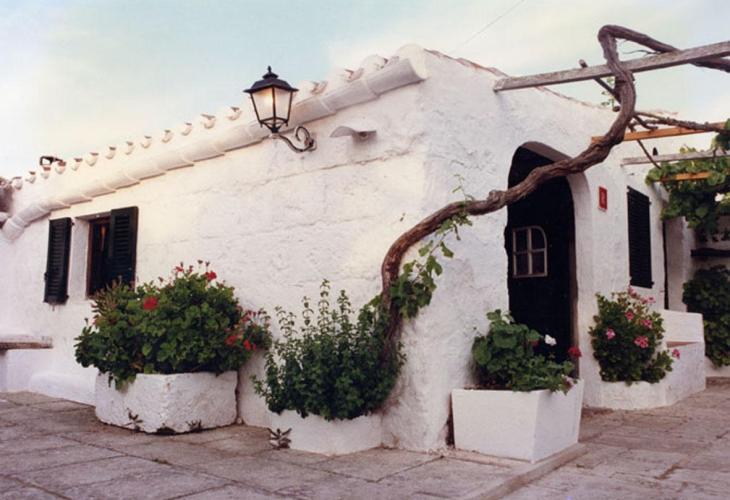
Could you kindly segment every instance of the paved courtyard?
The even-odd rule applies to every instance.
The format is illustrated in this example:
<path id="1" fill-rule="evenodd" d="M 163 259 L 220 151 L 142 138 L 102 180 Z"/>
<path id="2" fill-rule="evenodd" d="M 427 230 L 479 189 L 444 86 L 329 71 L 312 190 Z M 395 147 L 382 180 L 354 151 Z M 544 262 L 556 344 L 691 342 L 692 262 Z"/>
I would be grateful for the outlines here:
<path id="1" fill-rule="evenodd" d="M 29 393 L 0 394 L 0 498 L 130 498 L 250 499 L 267 498 L 488 498 L 537 499 L 730 498 L 730 380 L 709 382 L 708 390 L 672 407 L 644 412 L 586 412 L 583 422 L 581 445 L 545 464 L 532 465 L 456 452 L 429 454 L 379 449 L 335 458 L 287 450 L 271 450 L 265 430 L 238 426 L 179 436 L 150 436 L 99 424 L 91 407 Z"/>

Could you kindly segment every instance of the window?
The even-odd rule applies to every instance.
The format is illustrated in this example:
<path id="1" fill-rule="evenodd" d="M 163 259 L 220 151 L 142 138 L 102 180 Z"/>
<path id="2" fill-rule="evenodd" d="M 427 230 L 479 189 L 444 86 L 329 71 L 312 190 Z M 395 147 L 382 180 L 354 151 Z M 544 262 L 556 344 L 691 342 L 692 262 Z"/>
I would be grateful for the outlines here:
<path id="1" fill-rule="evenodd" d="M 529 226 L 525 227 L 512 229 L 512 273 L 514 278 L 543 277 L 547 276 L 547 243 L 544 231 L 539 226 Z"/>
<path id="2" fill-rule="evenodd" d="M 115 281 L 127 283 L 132 283 L 135 277 L 137 222 L 138 207 L 130 207 L 125 209 L 112 210 L 109 217 L 96 219 L 89 223 L 89 248 L 87 282 L 87 295 L 92 295 L 96 292 L 110 285 Z"/>
<path id="3" fill-rule="evenodd" d="M 67 291 L 68 285 L 69 258 L 70 252 L 70 240 L 72 223 L 70 218 L 63 218 L 49 221 L 49 230 L 47 260 L 46 271 L 44 277 L 45 281 L 44 294 L 44 302 L 51 304 L 61 304 L 65 303 L 68 297 Z"/>
<path id="4" fill-rule="evenodd" d="M 650 200 L 647 196 L 629 187 L 627 195 L 629 259 L 630 285 L 635 286 L 649 288 L 653 287 L 651 263 L 650 209 Z"/>

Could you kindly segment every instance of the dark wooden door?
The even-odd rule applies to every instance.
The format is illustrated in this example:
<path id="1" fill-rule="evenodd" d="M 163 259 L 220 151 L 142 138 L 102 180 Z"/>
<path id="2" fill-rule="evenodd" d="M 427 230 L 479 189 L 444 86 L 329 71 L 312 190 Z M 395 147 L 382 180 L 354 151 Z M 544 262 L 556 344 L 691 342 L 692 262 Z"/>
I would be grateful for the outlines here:
<path id="1" fill-rule="evenodd" d="M 526 198 L 508 207 L 508 224 L 505 230 L 505 247 L 508 257 L 508 282 L 510 310 L 516 322 L 523 323 L 556 339 L 558 345 L 548 349 L 542 344 L 540 350 L 554 353 L 558 360 L 567 359 L 567 350 L 572 345 L 571 320 L 571 286 L 572 252 L 574 237 L 574 219 L 572 198 L 568 182 L 564 178 L 550 181 Z M 509 186 L 517 184 L 535 167 L 549 164 L 553 161 L 520 147 L 515 155 L 510 173 Z"/>

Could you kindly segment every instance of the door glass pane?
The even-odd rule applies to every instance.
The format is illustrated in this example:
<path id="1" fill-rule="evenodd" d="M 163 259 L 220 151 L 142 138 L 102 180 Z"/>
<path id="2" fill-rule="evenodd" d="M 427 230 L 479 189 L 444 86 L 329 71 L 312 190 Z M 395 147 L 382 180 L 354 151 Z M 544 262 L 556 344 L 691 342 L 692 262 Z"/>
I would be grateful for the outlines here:
<path id="1" fill-rule="evenodd" d="M 545 274 L 545 251 L 532 252 L 532 274 Z"/>
<path id="2" fill-rule="evenodd" d="M 515 254 L 515 276 L 524 276 L 529 274 L 528 259 L 529 254 L 525 253 L 521 254 Z"/>
<path id="3" fill-rule="evenodd" d="M 532 245 L 532 249 L 540 249 L 545 248 L 545 239 L 542 231 L 538 228 L 531 228 Z"/>
<path id="4" fill-rule="evenodd" d="M 514 251 L 523 251 L 527 250 L 527 229 L 518 229 L 514 230 L 515 238 L 515 246 Z"/>

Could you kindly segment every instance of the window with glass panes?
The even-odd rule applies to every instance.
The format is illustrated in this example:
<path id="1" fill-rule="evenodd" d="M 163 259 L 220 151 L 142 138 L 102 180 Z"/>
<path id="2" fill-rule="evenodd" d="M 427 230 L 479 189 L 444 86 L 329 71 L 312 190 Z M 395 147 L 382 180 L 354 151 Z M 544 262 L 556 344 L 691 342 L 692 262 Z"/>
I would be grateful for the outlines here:
<path id="1" fill-rule="evenodd" d="M 528 226 L 512 229 L 512 263 L 513 277 L 518 278 L 539 277 L 543 277 L 547 276 L 547 243 L 544 231 L 539 226 Z"/>

